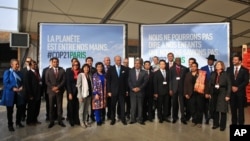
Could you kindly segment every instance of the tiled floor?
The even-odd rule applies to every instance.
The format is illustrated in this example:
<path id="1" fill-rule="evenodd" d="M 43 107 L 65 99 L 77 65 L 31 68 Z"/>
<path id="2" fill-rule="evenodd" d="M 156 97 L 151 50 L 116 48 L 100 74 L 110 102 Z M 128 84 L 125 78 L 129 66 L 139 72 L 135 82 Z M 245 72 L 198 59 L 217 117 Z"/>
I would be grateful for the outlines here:
<path id="1" fill-rule="evenodd" d="M 213 130 L 211 129 L 212 125 L 211 120 L 209 125 L 203 124 L 201 128 L 195 127 L 191 127 L 190 121 L 187 125 L 183 125 L 180 121 L 174 124 L 165 122 L 160 125 L 156 119 L 154 122 L 146 122 L 146 125 L 135 124 L 131 125 L 124 126 L 121 122 L 117 122 L 115 125 L 111 126 L 110 121 L 106 121 L 105 125 L 97 126 L 93 122 L 92 127 L 85 129 L 79 126 L 71 127 L 67 121 L 65 121 L 66 127 L 64 128 L 57 125 L 50 129 L 47 128 L 49 124 L 45 120 L 45 103 L 43 100 L 42 104 L 39 119 L 42 123 L 41 125 L 33 126 L 27 126 L 23 128 L 19 129 L 15 127 L 15 132 L 9 132 L 7 126 L 7 120 L 5 107 L 0 107 L 0 140 L 3 141 L 44 141 L 82 141 L 145 141 L 167 141 L 165 140 L 174 141 L 229 141 L 229 126 L 231 118 L 230 117 L 230 112 L 228 115 L 227 127 L 225 131 L 221 132 L 219 129 Z M 246 118 L 246 124 L 250 124 L 250 106 L 245 108 Z M 64 97 L 64 117 L 66 114 L 66 102 Z"/>

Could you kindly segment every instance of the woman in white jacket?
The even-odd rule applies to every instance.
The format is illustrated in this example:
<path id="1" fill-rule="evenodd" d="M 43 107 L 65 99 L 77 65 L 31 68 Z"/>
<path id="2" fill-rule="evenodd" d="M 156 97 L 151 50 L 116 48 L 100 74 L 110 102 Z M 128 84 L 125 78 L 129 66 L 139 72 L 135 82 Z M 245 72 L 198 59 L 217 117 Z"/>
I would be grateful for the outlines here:
<path id="1" fill-rule="evenodd" d="M 78 75 L 77 82 L 76 87 L 77 85 L 78 91 L 78 95 L 77 95 L 79 102 L 79 117 L 81 126 L 86 128 L 91 126 L 90 123 L 87 122 L 88 115 L 90 115 L 91 99 L 93 87 L 92 82 L 92 77 L 89 72 L 90 72 L 90 67 L 88 64 L 84 64 L 82 67 L 82 72 Z"/>

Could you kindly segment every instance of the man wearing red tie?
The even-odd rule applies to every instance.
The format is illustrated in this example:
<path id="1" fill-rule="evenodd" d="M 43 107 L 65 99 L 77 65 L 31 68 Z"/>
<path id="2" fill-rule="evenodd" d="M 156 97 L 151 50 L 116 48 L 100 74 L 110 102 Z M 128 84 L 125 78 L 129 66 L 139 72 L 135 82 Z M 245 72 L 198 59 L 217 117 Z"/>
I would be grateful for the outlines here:
<path id="1" fill-rule="evenodd" d="M 233 125 L 243 125 L 245 121 L 244 114 L 244 105 L 246 101 L 246 87 L 249 82 L 249 75 L 248 70 L 241 65 L 242 59 L 243 58 L 239 55 L 234 55 L 232 60 L 233 66 L 227 68 L 227 73 L 229 74 L 232 84 L 230 102 L 231 112 L 232 118 L 231 116 L 232 124 Z"/>
<path id="2" fill-rule="evenodd" d="M 52 115 L 54 115 L 54 101 L 56 101 L 57 109 L 58 124 L 63 127 L 65 127 L 65 125 L 62 121 L 62 106 L 63 94 L 65 90 L 65 71 L 63 68 L 59 67 L 59 59 L 57 58 L 52 58 L 52 67 L 48 70 L 46 71 L 45 82 L 46 80 L 47 89 L 49 97 L 50 113 L 50 123 L 48 127 L 49 128 L 50 128 L 54 126 L 54 120 Z"/>

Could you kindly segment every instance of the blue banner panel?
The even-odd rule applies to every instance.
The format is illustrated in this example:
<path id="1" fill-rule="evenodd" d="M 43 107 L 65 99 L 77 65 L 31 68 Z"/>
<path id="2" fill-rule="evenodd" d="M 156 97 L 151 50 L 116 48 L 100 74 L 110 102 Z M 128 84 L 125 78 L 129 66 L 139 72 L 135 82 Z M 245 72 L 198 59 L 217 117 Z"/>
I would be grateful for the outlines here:
<path id="1" fill-rule="evenodd" d="M 119 55 L 123 58 L 125 56 L 126 34 L 126 24 L 76 24 L 54 23 L 40 23 L 40 67 L 40 71 L 49 65 L 49 59 L 53 57 L 58 57 L 60 62 L 59 65 L 65 69 L 71 66 L 71 58 L 78 58 L 82 66 L 85 62 L 85 58 L 90 56 L 94 58 L 93 66 L 97 62 L 103 62 L 104 57 L 109 56 L 112 62 L 115 55 Z"/>
<path id="2" fill-rule="evenodd" d="M 196 23 L 194 24 L 165 24 L 145 25 L 141 25 L 140 29 L 141 43 L 141 56 L 144 60 L 148 60 L 152 61 L 152 56 L 157 56 L 167 61 L 167 54 L 170 52 L 174 53 L 174 57 L 181 57 L 183 65 L 188 67 L 188 59 L 191 57 L 196 58 L 199 65 L 199 67 L 207 65 L 207 58 L 210 54 L 214 54 L 216 59 L 224 62 L 226 67 L 230 65 L 229 58 L 229 23 Z"/>

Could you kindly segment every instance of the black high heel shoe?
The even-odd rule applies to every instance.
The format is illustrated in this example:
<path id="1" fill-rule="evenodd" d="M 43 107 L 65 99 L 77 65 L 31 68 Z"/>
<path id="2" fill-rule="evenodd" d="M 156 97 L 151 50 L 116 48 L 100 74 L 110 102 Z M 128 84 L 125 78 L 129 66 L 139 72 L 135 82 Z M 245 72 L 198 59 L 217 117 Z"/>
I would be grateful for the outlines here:
<path id="1" fill-rule="evenodd" d="M 20 128 L 23 128 L 25 126 L 20 123 L 17 123 L 16 126 Z"/>
<path id="2" fill-rule="evenodd" d="M 10 132 L 11 130 L 11 132 L 15 131 L 13 126 L 8 126 Z"/>

